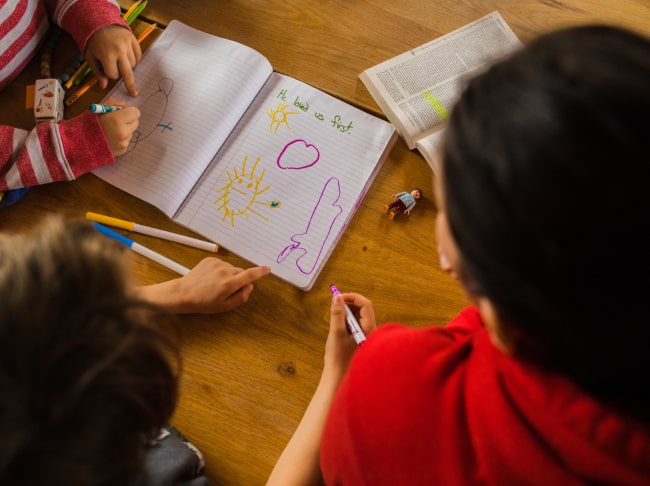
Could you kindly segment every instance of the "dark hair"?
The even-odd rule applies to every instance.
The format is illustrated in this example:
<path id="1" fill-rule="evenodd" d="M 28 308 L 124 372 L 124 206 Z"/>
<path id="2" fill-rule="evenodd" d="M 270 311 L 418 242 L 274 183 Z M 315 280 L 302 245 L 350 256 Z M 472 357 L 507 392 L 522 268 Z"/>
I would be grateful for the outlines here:
<path id="1" fill-rule="evenodd" d="M 159 320 L 161 310 L 128 297 L 120 248 L 116 244 L 102 236 L 84 220 L 67 223 L 55 217 L 26 236 L 0 236 L 0 427 L 2 434 L 0 453 L 0 484 L 64 484 L 85 485 L 124 484 L 142 470 L 146 439 L 167 423 L 175 407 L 177 394 L 178 353 L 168 332 L 150 323 L 153 312 Z"/>
<path id="2" fill-rule="evenodd" d="M 443 155 L 443 173 L 448 221 L 462 257 L 460 275 L 469 292 L 490 298 L 502 320 L 522 335 L 517 350 L 519 356 L 565 375 L 597 397 L 648 418 L 650 409 L 649 388 L 644 386 L 650 366 L 647 280 L 650 268 L 650 40 L 612 26 L 582 26 L 543 35 L 524 48 L 470 81 L 451 115 Z"/>

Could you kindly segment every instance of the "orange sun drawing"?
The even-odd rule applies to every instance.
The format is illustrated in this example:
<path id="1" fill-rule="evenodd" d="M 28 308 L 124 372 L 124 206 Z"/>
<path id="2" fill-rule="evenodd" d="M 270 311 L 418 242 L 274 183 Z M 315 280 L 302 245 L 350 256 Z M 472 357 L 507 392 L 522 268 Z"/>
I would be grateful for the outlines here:
<path id="1" fill-rule="evenodd" d="M 270 129 L 273 133 L 277 133 L 279 126 L 283 124 L 287 126 L 287 128 L 291 129 L 288 122 L 288 115 L 298 114 L 300 112 L 287 112 L 286 109 L 290 106 L 287 104 L 279 103 L 277 109 L 270 108 L 267 114 L 272 120 L 270 124 Z"/>
<path id="2" fill-rule="evenodd" d="M 252 167 L 248 170 L 248 156 L 245 156 L 240 168 L 236 166 L 226 172 L 226 178 L 222 187 L 216 191 L 221 195 L 214 202 L 218 210 L 223 212 L 222 222 L 228 219 L 234 228 L 236 218 L 242 216 L 248 219 L 250 215 L 254 215 L 268 222 L 267 217 L 255 209 L 254 206 L 262 206 L 276 209 L 282 205 L 277 201 L 265 202 L 258 200 L 259 196 L 270 188 L 269 184 L 264 185 L 263 179 L 265 174 L 265 170 L 261 170 L 258 175 L 256 174 L 261 157 L 257 157 Z"/>

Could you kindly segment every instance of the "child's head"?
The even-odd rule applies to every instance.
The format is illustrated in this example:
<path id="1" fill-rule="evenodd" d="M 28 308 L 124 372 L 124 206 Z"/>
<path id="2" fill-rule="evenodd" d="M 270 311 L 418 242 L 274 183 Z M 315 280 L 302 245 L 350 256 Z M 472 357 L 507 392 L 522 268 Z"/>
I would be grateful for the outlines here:
<path id="1" fill-rule="evenodd" d="M 649 410 L 646 372 L 650 369 L 648 346 L 648 276 L 650 268 L 650 40 L 610 26 L 577 27 L 541 36 L 527 47 L 470 81 L 451 116 L 442 155 L 443 216 L 455 244 L 444 256 L 458 260 L 453 268 L 471 295 L 489 298 L 504 326 L 515 338 L 515 352 L 527 359 L 564 374 L 602 398 Z"/>
<path id="2" fill-rule="evenodd" d="M 132 301 L 127 294 L 121 249 L 84 221 L 65 222 L 53 218 L 30 234 L 21 236 L 0 236 L 0 426 L 3 432 L 0 453 L 0 484 L 50 484 L 54 478 L 64 479 L 67 484 L 124 484 L 141 468 L 145 438 L 166 424 L 175 406 L 177 387 L 177 369 L 166 338 L 149 320 L 152 310 L 145 304 Z"/>
<path id="3" fill-rule="evenodd" d="M 420 199 L 422 196 L 422 190 L 419 188 L 415 188 L 411 191 L 411 195 L 415 198 L 413 199 Z"/>

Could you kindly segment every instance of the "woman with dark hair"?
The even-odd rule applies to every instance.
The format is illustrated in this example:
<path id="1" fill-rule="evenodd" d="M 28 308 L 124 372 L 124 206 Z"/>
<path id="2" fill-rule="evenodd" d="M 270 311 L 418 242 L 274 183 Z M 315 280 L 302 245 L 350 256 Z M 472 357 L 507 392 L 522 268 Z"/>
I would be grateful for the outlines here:
<path id="1" fill-rule="evenodd" d="M 450 118 L 435 184 L 438 211 L 436 227 L 441 265 L 461 282 L 474 303 L 444 327 L 413 328 L 391 322 L 376 328 L 372 302 L 357 293 L 343 294 L 343 299 L 357 311 L 368 340 L 357 350 L 346 331 L 342 300 L 334 298 L 322 378 L 308 409 L 272 474 L 268 484 L 335 484 L 548 485 L 603 484 L 650 485 L 650 390 L 646 384 L 650 365 L 647 286 L 640 283 L 650 271 L 650 200 L 645 189 L 650 179 L 650 40 L 615 27 L 583 26 L 546 34 L 469 82 Z"/>
<path id="2" fill-rule="evenodd" d="M 150 286 L 132 289 L 127 286 L 122 247 L 99 233 L 85 220 L 65 222 L 62 218 L 51 218 L 28 235 L 0 235 L 0 421 L 3 442 L 0 448 L 0 485 L 111 485 L 206 484 L 199 459 L 166 427 L 176 405 L 180 359 L 172 326 L 163 325 L 171 320 L 171 312 L 213 313 L 223 311 L 244 303 L 250 295 L 253 281 L 269 273 L 268 267 L 236 268 L 214 257 L 204 259 L 184 277 Z M 170 457 L 164 452 L 173 447 L 176 453 Z"/>

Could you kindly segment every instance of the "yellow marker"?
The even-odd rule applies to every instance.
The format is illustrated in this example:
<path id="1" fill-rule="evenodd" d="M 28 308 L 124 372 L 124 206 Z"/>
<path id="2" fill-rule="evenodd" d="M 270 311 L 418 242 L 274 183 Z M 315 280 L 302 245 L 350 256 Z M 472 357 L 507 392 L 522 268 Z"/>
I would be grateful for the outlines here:
<path id="1" fill-rule="evenodd" d="M 76 79 L 81 76 L 81 75 L 89 66 L 88 64 L 85 60 L 80 66 L 73 74 L 65 83 L 64 85 L 66 89 L 68 89 L 74 84 Z"/>
<path id="2" fill-rule="evenodd" d="M 126 230 L 148 235 L 175 242 L 197 248 L 216 253 L 219 247 L 216 243 L 210 242 L 189 237 L 151 227 L 146 226 L 112 217 L 91 212 L 86 212 L 86 219 L 110 226 L 121 228 Z"/>

